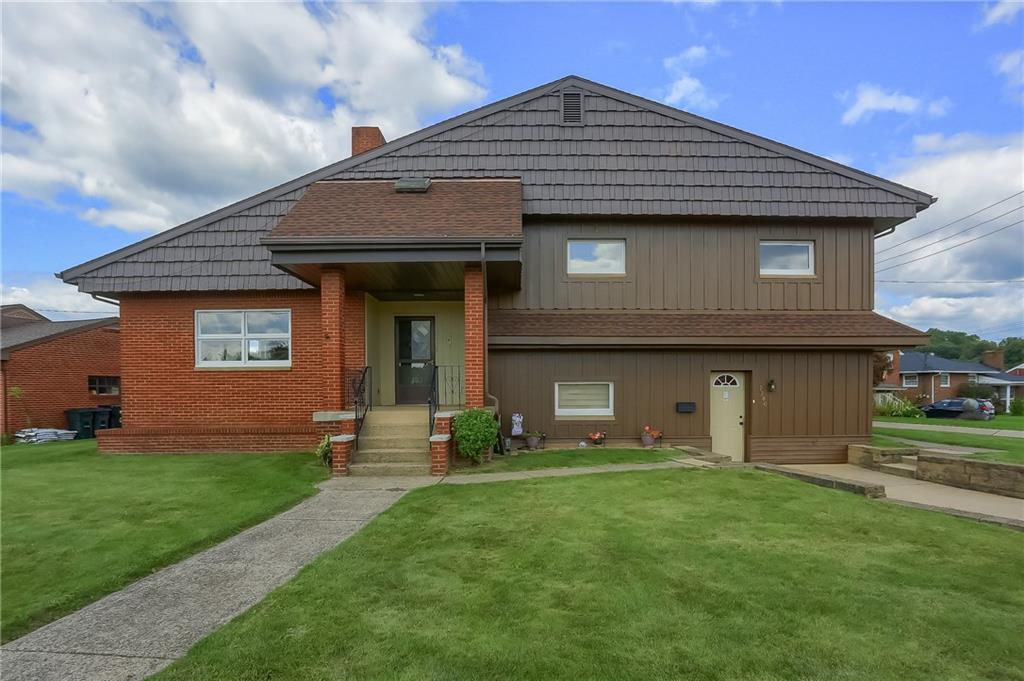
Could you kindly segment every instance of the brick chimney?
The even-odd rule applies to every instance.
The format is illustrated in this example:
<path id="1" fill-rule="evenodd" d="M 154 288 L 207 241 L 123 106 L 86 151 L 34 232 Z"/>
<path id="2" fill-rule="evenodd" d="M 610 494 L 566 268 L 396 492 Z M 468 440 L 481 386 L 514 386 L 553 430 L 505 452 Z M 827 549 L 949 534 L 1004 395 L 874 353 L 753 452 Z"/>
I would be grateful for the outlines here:
<path id="1" fill-rule="evenodd" d="M 362 154 L 386 143 L 386 141 L 380 129 L 375 126 L 354 126 L 351 132 L 352 156 Z"/>
<path id="2" fill-rule="evenodd" d="M 1002 371 L 1004 367 L 1004 350 L 991 350 L 983 352 L 981 363 L 989 367 Z"/>
<path id="3" fill-rule="evenodd" d="M 901 383 L 899 371 L 900 372 L 901 351 L 897 350 L 888 353 L 891 357 L 891 363 L 892 367 L 890 371 L 886 373 L 885 380 L 886 383 L 900 384 Z"/>

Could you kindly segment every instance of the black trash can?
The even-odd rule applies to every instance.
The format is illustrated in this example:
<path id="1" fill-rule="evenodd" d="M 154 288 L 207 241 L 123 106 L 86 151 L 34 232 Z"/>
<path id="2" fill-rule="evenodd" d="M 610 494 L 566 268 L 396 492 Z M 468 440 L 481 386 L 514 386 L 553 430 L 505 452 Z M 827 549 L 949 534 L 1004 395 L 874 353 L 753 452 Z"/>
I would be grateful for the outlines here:
<path id="1" fill-rule="evenodd" d="M 110 428 L 111 414 L 109 407 L 101 407 L 88 410 L 92 412 L 93 418 L 93 428 L 95 432 L 102 429 L 106 429 Z"/>
<path id="2" fill-rule="evenodd" d="M 110 419 L 109 428 L 119 428 L 122 426 L 121 421 L 121 405 L 106 405 L 106 407 L 110 412 Z"/>
<path id="3" fill-rule="evenodd" d="M 95 431 L 93 421 L 93 409 L 71 409 L 65 411 L 68 430 L 76 431 L 75 439 L 86 439 L 95 437 Z"/>

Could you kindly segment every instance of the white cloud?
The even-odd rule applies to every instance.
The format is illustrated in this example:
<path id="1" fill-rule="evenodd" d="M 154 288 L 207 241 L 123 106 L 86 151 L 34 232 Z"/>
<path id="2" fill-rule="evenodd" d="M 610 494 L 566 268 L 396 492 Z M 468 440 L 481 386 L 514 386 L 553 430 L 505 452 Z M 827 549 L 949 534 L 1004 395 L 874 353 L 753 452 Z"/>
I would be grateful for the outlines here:
<path id="1" fill-rule="evenodd" d="M 945 115 L 953 105 L 952 100 L 946 96 L 929 101 L 894 90 L 888 91 L 876 84 L 862 82 L 857 87 L 854 93 L 846 92 L 839 94 L 839 100 L 848 105 L 841 118 L 843 125 L 850 125 L 869 120 L 877 113 L 897 113 L 909 115 L 922 111 L 931 117 L 940 117 Z"/>
<path id="2" fill-rule="evenodd" d="M 899 183 L 930 193 L 940 199 L 917 218 L 898 227 L 895 233 L 875 242 L 878 252 L 930 231 L 1024 190 L 1024 135 L 989 137 L 973 134 L 933 134 L 914 137 L 915 155 L 879 172 Z M 1018 225 L 951 250 L 942 250 L 995 230 L 1024 218 L 1024 197 L 1018 196 L 972 217 L 901 246 L 877 254 L 876 280 L 949 282 L 1024 279 L 1024 226 Z M 879 283 L 877 287 L 879 311 L 919 328 L 938 327 L 975 331 L 1024 320 L 1024 287 L 1017 283 L 924 285 Z M 932 257 L 883 271 L 887 267 L 933 253 Z M 956 233 L 991 218 L 997 218 L 961 235 Z M 1006 333 L 1024 334 L 1024 326 Z M 909 254 L 913 248 L 939 242 Z"/>
<path id="3" fill-rule="evenodd" d="M 316 5 L 314 14 L 302 4 L 189 3 L 177 5 L 65 4 L 58 13 L 47 5 L 24 3 L 4 7 L 2 96 L 4 113 L 33 127 L 28 133 L 4 129 L 3 187 L 32 198 L 53 202 L 60 191 L 70 188 L 99 204 L 81 214 L 84 219 L 133 231 L 163 229 L 348 155 L 352 124 L 378 124 L 389 139 L 417 129 L 424 114 L 449 111 L 484 97 L 482 68 L 457 45 L 431 45 L 426 34 L 427 9 L 412 4 Z M 324 99 L 333 98 L 338 105 L 328 112 Z"/>
<path id="4" fill-rule="evenodd" d="M 118 307 L 97 300 L 86 294 L 78 292 L 76 288 L 67 285 L 54 279 L 36 279 L 22 286 L 14 286 L 0 285 L 0 298 L 3 304 L 23 304 L 54 320 L 79 319 L 117 315 Z"/>
<path id="5" fill-rule="evenodd" d="M 984 7 L 984 13 L 982 25 L 986 27 L 1001 23 L 1009 23 L 1013 21 L 1014 17 L 1024 9 L 1024 4 L 1019 0 L 1000 0 Z"/>
<path id="6" fill-rule="evenodd" d="M 718 107 L 719 101 L 717 97 L 711 94 L 701 80 L 693 74 L 691 69 L 706 62 L 713 50 L 703 45 L 693 45 L 678 54 L 664 59 L 663 66 L 673 79 L 667 89 L 664 101 L 673 106 L 700 111 L 710 111 Z M 714 49 L 715 54 L 721 54 L 720 50 Z"/>
<path id="7" fill-rule="evenodd" d="M 1024 94 L 1022 90 L 1024 86 L 1024 50 L 1017 50 L 998 55 L 995 60 L 995 72 L 1005 77 L 1007 89 L 1018 99 L 1024 101 Z"/>
<path id="8" fill-rule="evenodd" d="M 928 115 L 932 117 L 942 117 L 948 112 L 952 105 L 952 100 L 948 97 L 942 97 L 942 98 L 935 100 L 929 102 L 927 108 Z"/>

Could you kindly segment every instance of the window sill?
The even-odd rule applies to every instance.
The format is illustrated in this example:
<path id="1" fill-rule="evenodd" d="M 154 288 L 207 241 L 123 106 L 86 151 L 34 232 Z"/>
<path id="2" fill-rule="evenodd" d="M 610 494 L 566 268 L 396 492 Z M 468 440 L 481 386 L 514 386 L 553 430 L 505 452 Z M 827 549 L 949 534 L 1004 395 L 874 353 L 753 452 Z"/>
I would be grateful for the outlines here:
<path id="1" fill-rule="evenodd" d="M 561 416 L 555 415 L 555 421 L 587 422 L 595 422 L 599 421 L 604 422 L 615 422 L 615 416 Z"/>
<path id="2" fill-rule="evenodd" d="M 230 372 L 245 371 L 287 371 L 291 370 L 291 366 L 250 366 L 239 366 L 235 367 L 227 366 L 220 367 L 214 366 L 195 366 L 194 370 L 207 372 L 212 371 L 226 371 Z"/>

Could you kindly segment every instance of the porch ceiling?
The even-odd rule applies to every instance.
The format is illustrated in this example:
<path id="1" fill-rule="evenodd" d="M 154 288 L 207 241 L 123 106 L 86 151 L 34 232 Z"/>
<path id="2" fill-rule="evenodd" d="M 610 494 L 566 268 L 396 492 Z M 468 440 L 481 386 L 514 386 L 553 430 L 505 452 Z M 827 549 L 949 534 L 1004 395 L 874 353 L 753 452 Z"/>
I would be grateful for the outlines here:
<path id="1" fill-rule="evenodd" d="M 346 288 L 367 291 L 380 300 L 463 300 L 465 261 L 452 262 L 407 262 L 345 263 Z M 519 288 L 521 266 L 519 262 L 489 262 L 486 267 L 488 288 L 495 291 Z M 282 268 L 310 284 L 319 285 L 323 264 L 292 264 Z"/>

